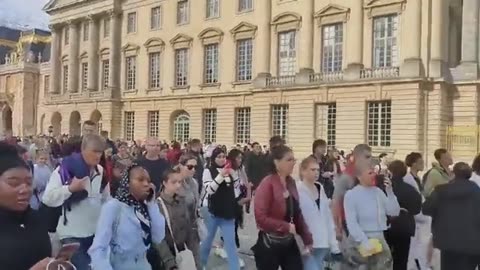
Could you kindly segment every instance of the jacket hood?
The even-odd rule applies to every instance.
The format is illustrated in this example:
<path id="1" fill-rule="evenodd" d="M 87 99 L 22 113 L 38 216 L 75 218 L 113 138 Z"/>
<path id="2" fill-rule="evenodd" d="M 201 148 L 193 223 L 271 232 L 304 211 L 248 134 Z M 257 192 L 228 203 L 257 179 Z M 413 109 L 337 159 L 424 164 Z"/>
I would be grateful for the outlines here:
<path id="1" fill-rule="evenodd" d="M 468 180 L 458 179 L 453 179 L 450 183 L 439 186 L 437 188 L 440 200 L 444 199 L 451 200 L 465 199 L 471 197 L 475 193 L 480 191 L 478 185 L 473 182 Z"/>

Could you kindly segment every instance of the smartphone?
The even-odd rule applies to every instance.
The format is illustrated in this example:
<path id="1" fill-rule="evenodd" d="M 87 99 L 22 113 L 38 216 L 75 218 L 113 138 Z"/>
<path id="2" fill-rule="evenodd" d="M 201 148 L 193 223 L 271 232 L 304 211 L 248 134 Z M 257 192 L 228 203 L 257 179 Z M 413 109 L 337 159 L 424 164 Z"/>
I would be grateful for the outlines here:
<path id="1" fill-rule="evenodd" d="M 58 259 L 65 261 L 69 261 L 72 257 L 75 252 L 79 249 L 80 245 L 79 243 L 69 243 L 71 244 L 66 244 L 62 246 L 57 255 L 55 258 Z"/>
<path id="2" fill-rule="evenodd" d="M 147 201 L 151 201 L 153 199 L 154 195 L 154 190 L 152 189 L 150 189 L 149 194 L 147 197 Z"/>
<path id="3" fill-rule="evenodd" d="M 76 270 L 76 267 L 70 262 L 57 259 L 56 259 L 49 262 L 46 268 L 46 270 L 60 270 L 58 269 L 65 270 Z"/>

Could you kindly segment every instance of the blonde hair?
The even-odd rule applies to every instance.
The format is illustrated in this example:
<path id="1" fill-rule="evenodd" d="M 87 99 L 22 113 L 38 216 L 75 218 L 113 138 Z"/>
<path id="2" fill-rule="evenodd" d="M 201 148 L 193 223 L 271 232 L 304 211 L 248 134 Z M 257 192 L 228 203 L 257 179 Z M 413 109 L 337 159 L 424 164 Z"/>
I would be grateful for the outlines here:
<path id="1" fill-rule="evenodd" d="M 301 180 L 303 180 L 302 171 L 307 169 L 309 165 L 313 163 L 313 164 L 317 164 L 317 160 L 312 156 L 310 156 L 302 160 L 302 162 L 300 164 L 300 168 L 299 175 Z"/>

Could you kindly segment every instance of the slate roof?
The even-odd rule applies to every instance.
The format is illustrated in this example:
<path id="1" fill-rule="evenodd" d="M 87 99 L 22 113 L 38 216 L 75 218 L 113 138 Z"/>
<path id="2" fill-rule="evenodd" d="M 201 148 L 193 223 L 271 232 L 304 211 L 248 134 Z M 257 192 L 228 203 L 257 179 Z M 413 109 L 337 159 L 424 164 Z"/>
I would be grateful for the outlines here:
<path id="1" fill-rule="evenodd" d="M 18 42 L 18 41 L 23 34 L 23 36 L 34 35 L 47 37 L 50 36 L 50 32 L 36 28 L 22 31 L 17 29 L 7 28 L 9 27 L 0 26 L 0 64 L 5 64 L 5 56 L 10 53 L 15 51 L 16 47 L 12 48 L 1 44 L 1 39 L 9 41 Z M 50 58 L 50 43 L 39 42 L 39 43 L 23 43 L 23 49 L 25 53 L 25 56 L 27 56 L 29 52 L 32 52 L 35 57 L 34 61 L 38 63 L 38 54 L 41 53 L 42 57 L 41 62 L 48 62 Z"/>

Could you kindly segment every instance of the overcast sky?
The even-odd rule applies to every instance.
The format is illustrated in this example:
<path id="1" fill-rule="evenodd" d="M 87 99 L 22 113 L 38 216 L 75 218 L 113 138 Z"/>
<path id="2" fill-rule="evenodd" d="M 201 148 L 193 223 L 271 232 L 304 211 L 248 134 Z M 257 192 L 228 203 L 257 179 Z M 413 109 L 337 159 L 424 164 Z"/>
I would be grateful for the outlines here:
<path id="1" fill-rule="evenodd" d="M 47 0 L 0 0 L 0 25 L 4 25 L 13 27 L 38 28 L 48 30 L 48 15 L 42 11 L 43 6 L 49 1 Z"/>

